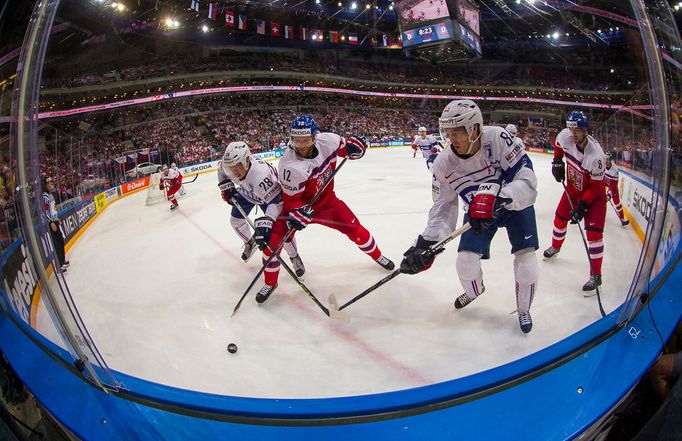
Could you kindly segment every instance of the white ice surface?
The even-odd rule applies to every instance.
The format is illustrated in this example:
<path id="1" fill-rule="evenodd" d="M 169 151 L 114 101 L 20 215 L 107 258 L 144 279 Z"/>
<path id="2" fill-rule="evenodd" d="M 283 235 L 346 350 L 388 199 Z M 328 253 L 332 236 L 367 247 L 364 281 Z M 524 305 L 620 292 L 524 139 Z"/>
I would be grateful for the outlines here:
<path id="1" fill-rule="evenodd" d="M 588 262 L 577 227 L 569 225 L 566 242 L 557 259 L 544 263 L 540 253 L 550 245 L 553 214 L 563 188 L 550 177 L 550 155 L 531 154 L 540 185 L 536 210 L 541 249 L 537 252 L 540 268 L 539 287 L 531 310 L 535 325 L 530 335 L 521 334 L 516 317 L 512 257 L 505 230 L 498 231 L 491 248 L 492 259 L 483 263 L 485 294 L 463 310 L 454 310 L 453 301 L 462 291 L 455 270 L 457 240 L 452 242 L 430 270 L 415 276 L 401 275 L 347 309 L 352 321 L 348 324 L 328 319 L 282 270 L 279 288 L 267 303 L 259 307 L 253 299 L 260 280 L 233 319 L 229 314 L 262 263 L 256 256 L 246 265 L 240 260 L 241 242 L 229 226 L 229 206 L 220 199 L 215 173 L 204 174 L 188 186 L 178 210 L 170 213 L 168 203 L 145 207 L 146 190 L 110 204 L 69 251 L 71 266 L 65 276 L 87 328 L 111 369 L 152 381 L 192 390 L 241 396 L 289 398 L 346 396 L 397 390 L 459 378 L 521 358 L 565 338 L 600 318 L 596 297 L 584 298 L 581 288 L 588 276 Z M 364 159 L 347 163 L 337 176 L 335 190 L 373 234 L 382 251 L 396 262 L 424 227 L 431 202 L 430 177 L 422 158 L 413 158 L 410 148 L 370 150 Z M 341 304 L 388 274 L 341 234 L 314 224 L 296 236 L 307 271 L 304 282 L 324 304 L 333 292 Z M 619 306 L 627 293 L 641 245 L 631 228 L 622 229 L 614 211 L 609 208 L 606 225 L 602 296 L 607 313 Z M 60 341 L 42 304 L 38 316 L 38 329 L 55 341 Z M 229 354 L 225 348 L 233 341 L 239 347 L 237 354 Z"/>

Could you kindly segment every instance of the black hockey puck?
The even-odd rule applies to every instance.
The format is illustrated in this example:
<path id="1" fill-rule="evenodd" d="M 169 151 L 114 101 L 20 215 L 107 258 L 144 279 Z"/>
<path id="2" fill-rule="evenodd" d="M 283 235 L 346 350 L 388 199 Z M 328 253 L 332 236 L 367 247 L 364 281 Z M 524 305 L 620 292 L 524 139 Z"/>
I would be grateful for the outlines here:
<path id="1" fill-rule="evenodd" d="M 236 344 L 232 343 L 229 343 L 227 347 L 228 352 L 233 354 L 237 352 L 238 348 Z"/>

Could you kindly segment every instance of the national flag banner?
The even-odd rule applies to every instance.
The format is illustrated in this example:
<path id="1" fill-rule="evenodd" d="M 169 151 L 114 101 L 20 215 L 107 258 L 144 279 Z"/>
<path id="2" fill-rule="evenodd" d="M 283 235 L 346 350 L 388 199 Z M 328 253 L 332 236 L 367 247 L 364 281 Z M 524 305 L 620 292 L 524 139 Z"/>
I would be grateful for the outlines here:
<path id="1" fill-rule="evenodd" d="M 216 20 L 217 16 L 217 5 L 216 5 L 213 3 L 209 3 L 208 16 L 208 18 L 214 21 Z"/>
<path id="2" fill-rule="evenodd" d="M 247 19 L 245 16 L 239 15 L 238 18 L 238 29 L 242 30 L 246 30 L 247 26 Z"/>
<path id="3" fill-rule="evenodd" d="M 389 46 L 388 39 L 388 35 L 384 34 L 382 35 L 383 41 L 383 45 L 384 47 Z"/>
<path id="4" fill-rule="evenodd" d="M 234 12 L 232 11 L 226 11 L 225 14 L 225 26 L 234 27 L 235 25 L 234 16 Z"/>
<path id="5" fill-rule="evenodd" d="M 388 39 L 388 46 L 393 46 L 393 41 L 392 36 L 389 36 Z"/>
<path id="6" fill-rule="evenodd" d="M 281 28 L 279 24 L 277 23 L 271 22 L 270 25 L 271 36 L 276 37 L 281 37 Z"/>
<path id="7" fill-rule="evenodd" d="M 294 37 L 294 28 L 293 26 L 285 25 L 284 28 L 284 34 L 286 39 L 293 39 Z"/>
<path id="8" fill-rule="evenodd" d="M 357 34 L 349 34 L 348 38 L 349 44 L 353 45 L 357 45 L 358 43 L 358 38 Z"/>
<path id="9" fill-rule="evenodd" d="M 199 0 L 192 0 L 191 3 L 191 9 L 197 11 L 198 13 L 199 9 Z"/>
<path id="10" fill-rule="evenodd" d="M 300 39 L 303 40 L 307 40 L 308 38 L 308 29 L 304 27 L 301 27 L 300 30 Z"/>
<path id="11" fill-rule="evenodd" d="M 265 21 L 263 20 L 257 20 L 257 33 L 263 35 L 265 35 Z"/>
<path id="12" fill-rule="evenodd" d="M 329 41 L 332 43 L 338 43 L 339 41 L 339 32 L 337 31 L 330 31 L 329 34 Z"/>

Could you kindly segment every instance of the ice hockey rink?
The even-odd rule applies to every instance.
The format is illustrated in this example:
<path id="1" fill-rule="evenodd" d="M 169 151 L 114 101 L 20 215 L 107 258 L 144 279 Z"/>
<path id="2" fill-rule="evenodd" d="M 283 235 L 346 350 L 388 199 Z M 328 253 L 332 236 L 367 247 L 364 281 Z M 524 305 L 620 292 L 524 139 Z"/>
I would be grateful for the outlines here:
<path id="1" fill-rule="evenodd" d="M 569 225 L 566 242 L 558 258 L 545 263 L 540 252 L 550 245 L 553 214 L 563 188 L 550 175 L 551 156 L 530 153 L 540 183 L 536 208 L 540 247 L 538 255 L 541 276 L 531 311 L 535 325 L 528 336 L 520 332 L 516 312 L 512 257 L 506 231 L 498 231 L 491 247 L 491 260 L 482 262 L 486 292 L 465 309 L 455 310 L 452 302 L 463 292 L 455 271 L 457 240 L 452 241 L 430 270 L 415 276 L 401 275 L 346 309 L 350 323 L 329 319 L 282 269 L 278 290 L 261 307 L 254 302 L 260 280 L 233 318 L 232 309 L 262 264 L 257 254 L 245 265 L 240 258 L 242 244 L 229 225 L 229 207 L 220 197 L 215 173 L 202 174 L 187 187 L 178 210 L 171 212 L 166 202 L 146 207 L 146 190 L 121 199 L 109 206 L 80 237 L 68 254 L 71 265 L 65 278 L 92 338 L 111 369 L 154 382 L 197 391 L 239 396 L 282 398 L 337 397 L 407 389 L 467 376 L 522 358 L 563 339 L 601 318 L 596 297 L 584 297 L 581 288 L 588 276 L 588 260 L 577 226 Z M 362 160 L 347 162 L 337 175 L 334 189 L 372 233 L 383 253 L 399 264 L 402 255 L 425 226 L 431 202 L 431 178 L 421 157 L 413 158 L 410 148 L 371 149 Z M 324 305 L 333 293 L 341 304 L 389 274 L 340 233 L 314 224 L 296 235 L 299 250 L 306 267 L 305 284 Z M 602 298 L 607 313 L 618 307 L 625 299 L 642 245 L 631 227 L 622 228 L 612 208 L 607 210 Z M 38 330 L 59 342 L 42 304 L 37 315 Z M 238 352 L 232 355 L 225 349 L 230 342 L 238 345 Z"/>

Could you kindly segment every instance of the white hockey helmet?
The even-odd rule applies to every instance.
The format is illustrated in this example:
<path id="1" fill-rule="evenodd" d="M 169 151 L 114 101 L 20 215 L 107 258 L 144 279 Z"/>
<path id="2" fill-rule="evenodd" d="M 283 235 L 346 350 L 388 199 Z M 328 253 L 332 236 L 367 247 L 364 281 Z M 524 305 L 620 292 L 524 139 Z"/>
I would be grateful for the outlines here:
<path id="1" fill-rule="evenodd" d="M 242 141 L 236 141 L 228 144 L 225 151 L 222 161 L 223 166 L 228 168 L 241 164 L 245 167 L 247 167 L 247 158 L 249 158 L 251 153 L 248 144 Z"/>
<path id="2" fill-rule="evenodd" d="M 517 127 L 513 124 L 508 124 L 505 128 L 512 136 L 516 136 L 518 132 Z"/>
<path id="3" fill-rule="evenodd" d="M 445 129 L 461 127 L 465 127 L 470 138 L 476 124 L 479 124 L 479 133 L 477 138 L 473 140 L 469 139 L 469 147 L 466 154 L 469 154 L 474 144 L 480 137 L 482 132 L 483 120 L 481 111 L 477 104 L 471 100 L 453 100 L 445 107 L 439 120 L 439 130 L 441 137 L 449 143 L 450 141 Z"/>
<path id="4" fill-rule="evenodd" d="M 422 126 L 421 125 L 418 129 L 419 134 L 420 133 L 422 132 L 426 132 L 427 131 L 426 127 Z"/>

